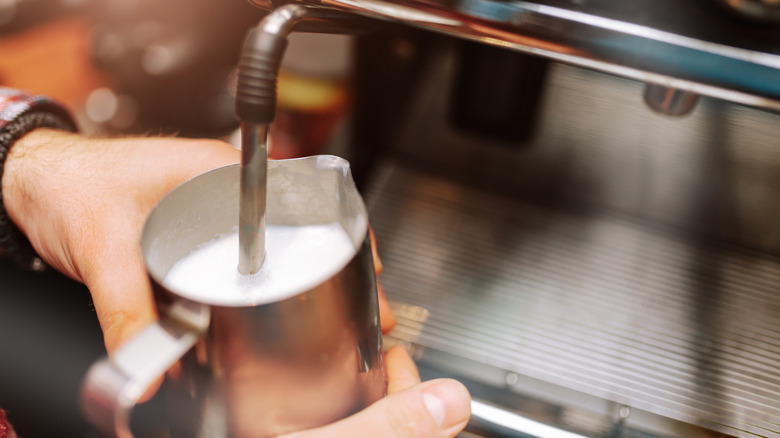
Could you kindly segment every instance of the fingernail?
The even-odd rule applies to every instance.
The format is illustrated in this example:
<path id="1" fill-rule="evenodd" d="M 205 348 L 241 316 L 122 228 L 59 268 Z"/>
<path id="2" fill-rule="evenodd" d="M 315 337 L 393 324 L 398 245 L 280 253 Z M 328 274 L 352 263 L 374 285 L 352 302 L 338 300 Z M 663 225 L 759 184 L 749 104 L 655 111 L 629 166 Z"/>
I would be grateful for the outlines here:
<path id="1" fill-rule="evenodd" d="M 443 379 L 423 390 L 423 400 L 427 409 L 440 428 L 446 429 L 459 424 L 467 420 L 470 416 L 471 411 L 470 402 L 470 396 L 467 390 L 461 383 L 454 380 L 447 379 Z"/>

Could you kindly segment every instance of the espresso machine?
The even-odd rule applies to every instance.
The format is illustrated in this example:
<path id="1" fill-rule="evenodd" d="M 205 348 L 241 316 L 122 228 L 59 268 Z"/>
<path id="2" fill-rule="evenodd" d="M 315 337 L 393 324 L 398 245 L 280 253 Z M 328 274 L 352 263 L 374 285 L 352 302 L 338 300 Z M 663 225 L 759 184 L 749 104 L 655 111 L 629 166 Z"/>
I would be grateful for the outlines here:
<path id="1" fill-rule="evenodd" d="M 449 376 L 465 382 L 474 396 L 473 419 L 463 436 L 506 437 L 780 437 L 780 149 L 780 33 L 777 4 L 767 1 L 616 2 L 581 0 L 565 1 L 315 0 L 299 2 L 252 0 L 277 20 L 272 30 L 282 36 L 299 30 L 355 33 L 355 106 L 352 112 L 349 157 L 367 201 L 385 270 L 380 277 L 400 322 L 385 341 L 409 347 L 425 378 Z"/>

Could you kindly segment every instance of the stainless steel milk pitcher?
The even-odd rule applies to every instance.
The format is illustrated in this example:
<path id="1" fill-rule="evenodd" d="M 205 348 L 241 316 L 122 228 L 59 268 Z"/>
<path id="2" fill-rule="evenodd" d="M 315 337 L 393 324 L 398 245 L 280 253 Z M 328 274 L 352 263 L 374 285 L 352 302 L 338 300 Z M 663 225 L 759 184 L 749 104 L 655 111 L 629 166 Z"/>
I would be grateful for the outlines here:
<path id="1" fill-rule="evenodd" d="M 144 330 L 109 358 L 92 365 L 83 385 L 83 403 L 86 416 L 103 431 L 122 437 L 132 436 L 128 423 L 130 411 L 145 391 L 162 375 L 167 373 L 165 388 L 172 437 L 265 437 L 326 424 L 350 415 L 384 396 L 386 388 L 374 268 L 368 235 L 367 209 L 353 182 L 347 161 L 331 155 L 268 162 L 267 223 L 294 226 L 339 222 L 355 246 L 351 260 L 315 286 L 283 298 L 232 305 L 216 304 L 209 300 L 188 298 L 186 292 L 165 287 L 164 278 L 174 263 L 205 242 L 236 228 L 239 198 L 239 165 L 227 166 L 196 177 L 173 190 L 152 211 L 143 229 L 142 251 L 160 315 L 159 321 Z"/>

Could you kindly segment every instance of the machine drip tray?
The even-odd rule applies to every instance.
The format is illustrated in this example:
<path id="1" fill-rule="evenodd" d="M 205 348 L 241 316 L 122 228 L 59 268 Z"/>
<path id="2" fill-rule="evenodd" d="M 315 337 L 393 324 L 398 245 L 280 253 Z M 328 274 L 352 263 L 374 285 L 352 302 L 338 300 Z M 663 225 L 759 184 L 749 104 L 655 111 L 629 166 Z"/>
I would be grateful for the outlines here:
<path id="1" fill-rule="evenodd" d="M 426 376 L 451 375 L 465 380 L 480 399 L 583 436 L 701 436 L 780 437 L 780 259 L 728 245 L 696 241 L 671 230 L 613 213 L 576 213 L 479 190 L 391 162 L 381 166 L 365 193 L 385 270 L 380 280 L 401 319 L 388 340 L 409 344 Z"/>

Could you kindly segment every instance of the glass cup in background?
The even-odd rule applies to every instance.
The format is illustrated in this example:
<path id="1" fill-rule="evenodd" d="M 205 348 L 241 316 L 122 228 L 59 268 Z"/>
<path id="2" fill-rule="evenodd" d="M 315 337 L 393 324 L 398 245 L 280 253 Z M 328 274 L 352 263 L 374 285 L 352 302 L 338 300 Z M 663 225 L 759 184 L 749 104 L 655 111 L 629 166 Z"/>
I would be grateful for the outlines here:
<path id="1" fill-rule="evenodd" d="M 276 119 L 270 128 L 269 157 L 273 159 L 295 158 L 318 154 L 323 152 L 347 115 L 350 105 L 350 81 L 349 76 L 352 48 L 352 37 L 341 35 L 296 33 L 289 36 L 289 44 L 280 68 L 277 92 L 277 108 Z"/>

